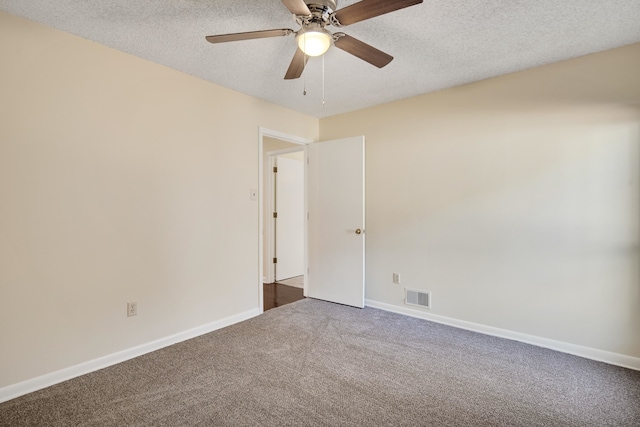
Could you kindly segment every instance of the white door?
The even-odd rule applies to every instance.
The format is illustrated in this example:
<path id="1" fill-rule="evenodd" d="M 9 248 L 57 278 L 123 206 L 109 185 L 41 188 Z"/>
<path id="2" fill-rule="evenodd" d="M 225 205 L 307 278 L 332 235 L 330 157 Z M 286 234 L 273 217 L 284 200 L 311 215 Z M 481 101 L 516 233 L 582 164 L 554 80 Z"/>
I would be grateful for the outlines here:
<path id="1" fill-rule="evenodd" d="M 303 151 L 277 156 L 277 172 L 275 176 L 275 211 L 277 215 L 275 222 L 275 256 L 278 260 L 275 265 L 276 281 L 303 275 L 304 271 L 304 155 Z"/>
<path id="2" fill-rule="evenodd" d="M 350 138 L 307 145 L 308 162 L 307 166 L 308 248 L 308 272 L 305 287 L 307 297 L 315 298 L 357 307 L 364 308 L 364 276 L 365 244 L 364 229 L 365 225 L 364 176 L 365 171 L 364 152 L 364 136 Z"/>

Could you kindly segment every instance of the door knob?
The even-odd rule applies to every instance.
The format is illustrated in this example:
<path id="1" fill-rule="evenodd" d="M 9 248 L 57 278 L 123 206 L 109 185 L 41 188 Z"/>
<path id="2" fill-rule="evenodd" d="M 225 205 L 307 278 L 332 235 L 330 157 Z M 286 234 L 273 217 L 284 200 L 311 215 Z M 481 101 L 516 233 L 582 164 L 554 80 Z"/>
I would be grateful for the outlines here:
<path id="1" fill-rule="evenodd" d="M 358 229 L 355 230 L 355 233 L 359 235 L 362 234 L 362 230 L 358 228 Z"/>

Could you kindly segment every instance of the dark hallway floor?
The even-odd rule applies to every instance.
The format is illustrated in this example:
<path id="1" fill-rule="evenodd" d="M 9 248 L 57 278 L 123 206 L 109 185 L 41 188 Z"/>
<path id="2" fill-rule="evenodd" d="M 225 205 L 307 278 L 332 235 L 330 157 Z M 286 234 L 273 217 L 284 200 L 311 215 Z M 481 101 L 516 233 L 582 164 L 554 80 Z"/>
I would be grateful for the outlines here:
<path id="1" fill-rule="evenodd" d="M 278 283 L 272 283 L 270 284 L 264 284 L 264 311 L 290 303 L 304 298 L 303 295 L 303 289 L 285 285 Z"/>

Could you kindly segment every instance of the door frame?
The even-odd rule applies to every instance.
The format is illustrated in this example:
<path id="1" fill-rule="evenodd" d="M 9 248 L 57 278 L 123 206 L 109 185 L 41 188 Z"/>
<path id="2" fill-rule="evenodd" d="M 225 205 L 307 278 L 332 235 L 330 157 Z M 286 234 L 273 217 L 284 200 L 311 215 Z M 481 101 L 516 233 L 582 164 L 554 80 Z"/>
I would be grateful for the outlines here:
<path id="1" fill-rule="evenodd" d="M 264 137 L 272 138 L 300 145 L 302 146 L 306 156 L 306 145 L 313 143 L 314 141 L 306 138 L 288 134 L 270 129 L 259 127 L 258 144 L 259 159 L 258 164 L 258 198 L 259 220 L 259 247 L 258 290 L 258 305 L 260 314 L 264 311 L 264 296 L 263 283 L 264 261 L 264 211 L 265 207 L 264 182 L 265 153 L 263 148 L 264 144 Z M 305 221 L 305 283 L 306 281 L 307 255 L 307 225 Z M 306 177 L 305 175 L 305 213 L 307 210 L 307 200 Z"/>
<path id="2" fill-rule="evenodd" d="M 268 260 L 275 257 L 273 250 L 276 237 L 276 232 L 273 221 L 270 221 L 269 224 L 264 226 L 264 234 L 263 251 L 266 246 L 263 258 Z M 264 186 L 266 193 L 264 199 L 264 206 L 267 207 L 267 212 L 275 212 L 274 196 L 275 192 L 275 183 L 273 177 L 273 173 L 267 173 L 267 179 Z M 275 165 L 276 158 L 285 154 L 296 152 L 304 152 L 304 146 L 281 149 L 264 153 L 267 170 L 271 170 Z M 272 263 L 267 263 L 266 270 L 266 283 L 272 283 L 276 281 L 275 270 Z M 306 185 L 305 192 L 306 194 Z M 305 209 L 306 212 L 306 204 Z"/>

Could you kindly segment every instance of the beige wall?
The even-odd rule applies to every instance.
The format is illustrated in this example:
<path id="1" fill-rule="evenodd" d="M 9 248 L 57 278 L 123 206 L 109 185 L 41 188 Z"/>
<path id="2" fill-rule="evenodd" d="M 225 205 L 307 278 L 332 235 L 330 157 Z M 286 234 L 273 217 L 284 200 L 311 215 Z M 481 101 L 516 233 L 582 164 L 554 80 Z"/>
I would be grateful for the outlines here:
<path id="1" fill-rule="evenodd" d="M 265 156 L 270 152 L 280 150 L 292 148 L 298 148 L 302 145 L 294 143 L 273 138 L 264 136 L 263 139 L 264 140 L 263 145 L 263 152 Z"/>
<path id="2" fill-rule="evenodd" d="M 318 120 L 197 79 L 96 44 L 0 12 L 0 270 L 0 388 L 15 383 L 244 312 L 258 308 L 259 203 L 250 199 L 250 188 L 258 188 L 258 134 L 259 126 L 310 139 L 318 138 Z M 126 301 L 138 301 L 138 317 L 126 318 Z"/>
<path id="3" fill-rule="evenodd" d="M 321 140 L 366 134 L 367 244 L 366 299 L 402 307 L 404 286 L 432 292 L 433 308 L 430 313 L 640 358 L 640 83 L 640 43 L 631 46 L 360 111 L 321 120 Z M 402 273 L 402 286 L 392 284 L 392 272 Z"/>

